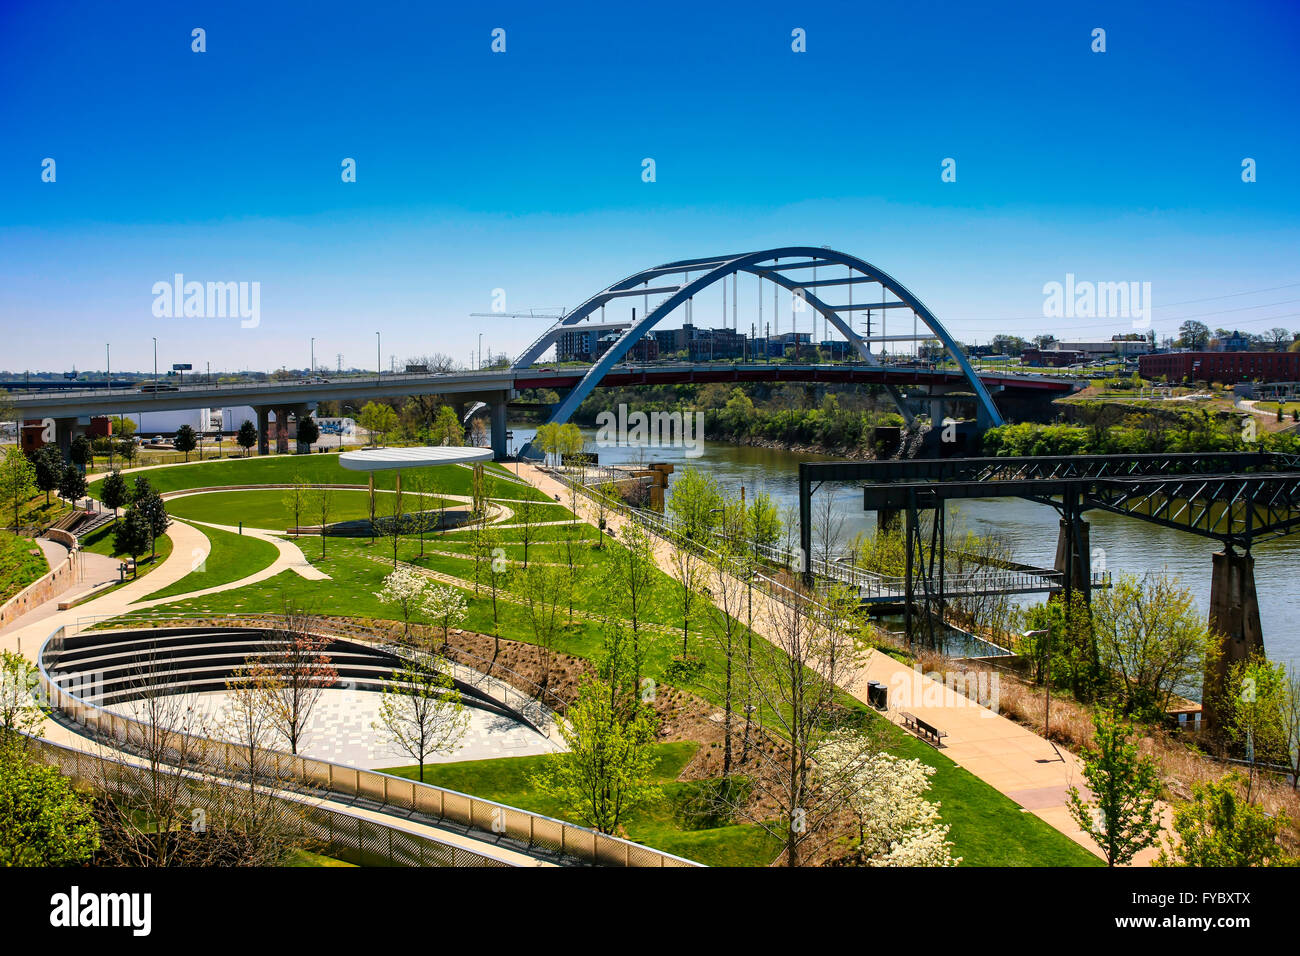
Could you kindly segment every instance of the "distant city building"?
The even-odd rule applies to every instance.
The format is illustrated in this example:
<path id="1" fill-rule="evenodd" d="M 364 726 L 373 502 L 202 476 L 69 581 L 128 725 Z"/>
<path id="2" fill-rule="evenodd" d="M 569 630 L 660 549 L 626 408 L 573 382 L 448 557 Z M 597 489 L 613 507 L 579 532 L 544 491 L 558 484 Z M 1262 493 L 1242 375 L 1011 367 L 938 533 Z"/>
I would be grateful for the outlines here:
<path id="1" fill-rule="evenodd" d="M 1085 362 L 1088 357 L 1087 353 L 1078 350 L 1026 348 L 1021 353 L 1021 363 L 1025 365 L 1043 367 L 1064 367 Z"/>
<path id="2" fill-rule="evenodd" d="M 1279 382 L 1300 380 L 1300 352 L 1211 352 L 1175 352 L 1140 356 L 1139 361 L 1139 373 L 1143 378 L 1156 379 L 1163 377 L 1170 381 L 1211 381 L 1231 384 L 1248 381 Z"/>
<path id="3" fill-rule="evenodd" d="M 602 337 L 611 332 L 621 332 L 631 327 L 629 322 L 604 322 L 602 323 L 586 323 L 564 330 L 556 340 L 557 360 L 561 362 L 573 361 L 590 362 L 604 352 L 598 347 Z"/>
<path id="4" fill-rule="evenodd" d="M 1146 354 L 1152 352 L 1152 346 L 1146 338 L 1139 339 L 1117 339 L 1095 342 L 1059 342 L 1054 345 L 1055 350 L 1084 352 L 1088 357 L 1118 356 L 1125 357 Z"/>
<path id="5" fill-rule="evenodd" d="M 1212 344 L 1212 349 L 1221 351 L 1234 352 L 1242 352 L 1249 351 L 1251 346 L 1250 336 L 1235 330 L 1232 333 L 1216 340 L 1217 348 Z"/>
<path id="6" fill-rule="evenodd" d="M 653 336 L 661 355 L 674 356 L 684 353 L 689 361 L 708 361 L 714 359 L 722 360 L 742 357 L 745 353 L 745 336 L 733 330 L 725 328 L 705 329 L 686 323 L 681 328 L 655 330 Z"/>
<path id="7" fill-rule="evenodd" d="M 623 360 L 638 362 L 648 362 L 657 360 L 659 353 L 658 344 L 653 336 L 645 335 L 626 352 Z M 597 340 L 594 358 L 598 358 L 602 356 L 622 338 L 622 332 L 607 332 Z"/>

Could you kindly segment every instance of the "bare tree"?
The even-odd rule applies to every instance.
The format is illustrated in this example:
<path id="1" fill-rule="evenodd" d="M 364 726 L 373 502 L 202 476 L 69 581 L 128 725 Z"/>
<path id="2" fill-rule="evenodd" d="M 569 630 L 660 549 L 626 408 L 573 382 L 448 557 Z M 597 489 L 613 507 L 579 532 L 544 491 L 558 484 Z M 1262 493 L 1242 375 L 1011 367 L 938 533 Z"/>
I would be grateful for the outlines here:
<path id="1" fill-rule="evenodd" d="M 722 777 L 726 780 L 731 775 L 733 760 L 733 733 L 738 661 L 740 657 L 740 642 L 744 629 L 746 587 L 734 574 L 725 558 L 707 563 L 702 588 L 707 599 L 706 610 L 707 633 L 723 660 L 722 674 L 714 677 L 719 685 L 716 689 L 723 701 L 724 711 L 723 728 L 724 742 Z"/>
<path id="2" fill-rule="evenodd" d="M 281 645 L 281 651 L 261 655 L 260 662 L 273 669 L 278 680 L 264 685 L 275 728 L 289 746 L 291 753 L 297 754 L 311 716 L 324 691 L 338 681 L 338 673 L 326 651 L 332 642 L 330 638 L 315 633 L 315 617 L 293 603 L 287 601 L 279 625 L 273 632 L 273 639 Z"/>
<path id="3" fill-rule="evenodd" d="M 761 764 L 752 775 L 762 812 L 749 813 L 751 820 L 784 842 L 786 866 L 800 866 L 804 846 L 823 837 L 851 794 L 844 785 L 819 778 L 815 771 L 815 754 L 829 734 L 849 723 L 849 714 L 838 704 L 839 687 L 860 664 L 862 650 L 857 636 L 860 625 L 855 595 L 839 587 L 818 601 L 765 601 L 766 641 L 755 642 L 747 674 L 759 715 L 756 728 L 768 723 L 784 745 L 774 756 L 766 747 L 751 747 Z"/>

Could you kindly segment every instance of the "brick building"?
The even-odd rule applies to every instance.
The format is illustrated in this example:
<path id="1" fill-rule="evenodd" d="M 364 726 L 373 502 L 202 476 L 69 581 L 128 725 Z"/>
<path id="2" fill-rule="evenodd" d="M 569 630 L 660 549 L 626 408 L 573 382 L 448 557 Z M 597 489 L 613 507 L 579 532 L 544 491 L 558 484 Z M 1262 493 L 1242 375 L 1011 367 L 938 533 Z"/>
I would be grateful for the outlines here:
<path id="1" fill-rule="evenodd" d="M 1281 381 L 1300 381 L 1300 352 L 1174 352 L 1139 356 L 1139 373 L 1143 378 L 1156 379 L 1164 377 L 1169 381 L 1211 381 L 1229 384 L 1250 381 L 1276 382 Z"/>

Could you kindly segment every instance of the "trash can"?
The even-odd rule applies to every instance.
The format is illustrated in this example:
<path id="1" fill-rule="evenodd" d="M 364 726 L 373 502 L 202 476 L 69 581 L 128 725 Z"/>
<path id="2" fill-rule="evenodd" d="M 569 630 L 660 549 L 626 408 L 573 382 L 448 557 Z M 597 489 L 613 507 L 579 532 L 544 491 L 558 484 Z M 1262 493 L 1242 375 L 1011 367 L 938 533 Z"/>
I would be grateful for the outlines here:
<path id="1" fill-rule="evenodd" d="M 869 681 L 868 686 L 868 703 L 873 707 L 882 711 L 887 710 L 888 706 L 888 691 L 885 684 L 875 681 Z"/>

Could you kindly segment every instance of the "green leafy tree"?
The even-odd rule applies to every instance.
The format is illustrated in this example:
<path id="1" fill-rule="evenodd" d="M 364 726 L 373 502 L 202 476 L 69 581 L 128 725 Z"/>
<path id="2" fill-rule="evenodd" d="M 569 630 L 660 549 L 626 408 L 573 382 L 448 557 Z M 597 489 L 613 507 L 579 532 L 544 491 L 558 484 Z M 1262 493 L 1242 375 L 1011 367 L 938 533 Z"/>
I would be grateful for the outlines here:
<path id="1" fill-rule="evenodd" d="M 246 458 L 250 449 L 257 445 L 258 441 L 258 430 L 256 425 L 250 420 L 245 420 L 240 425 L 236 435 L 236 442 L 244 451 Z"/>
<path id="2" fill-rule="evenodd" d="M 1095 591 L 1092 603 L 1092 622 L 1102 669 L 1116 676 L 1113 682 L 1119 708 L 1124 715 L 1157 717 L 1167 711 L 1173 695 L 1199 685 L 1207 660 L 1215 653 L 1215 643 L 1205 620 L 1198 611 L 1191 591 L 1181 587 L 1177 579 L 1150 573 L 1141 578 L 1125 574 L 1111 588 Z"/>
<path id="3" fill-rule="evenodd" d="M 51 445 L 43 445 L 34 452 L 31 459 L 34 470 L 36 488 L 45 493 L 47 506 L 50 502 L 50 494 L 57 489 L 65 469 L 64 461 L 57 446 Z"/>
<path id="4" fill-rule="evenodd" d="M 723 496 L 716 478 L 709 472 L 692 467 L 686 467 L 675 477 L 668 507 L 686 537 L 698 543 L 703 542 L 718 523 L 718 513 L 722 508 Z"/>
<path id="5" fill-rule="evenodd" d="M 126 480 L 119 470 L 113 470 L 103 480 L 100 487 L 101 500 L 103 504 L 113 509 L 115 520 L 119 509 L 129 502 L 129 491 Z"/>
<path id="6" fill-rule="evenodd" d="M 70 457 L 72 462 L 77 465 L 83 472 L 94 463 L 94 447 L 90 439 L 85 435 L 78 435 L 73 439 L 70 449 Z"/>
<path id="7" fill-rule="evenodd" d="M 1266 867 L 1295 865 L 1296 861 L 1288 858 L 1278 839 L 1290 823 L 1285 814 L 1272 815 L 1250 801 L 1247 795 L 1249 783 L 1240 773 L 1231 773 L 1220 780 L 1192 784 L 1192 800 L 1174 806 L 1172 826 L 1178 838 L 1170 838 L 1155 864 L 1161 866 L 1192 867 Z"/>
<path id="8" fill-rule="evenodd" d="M 149 484 L 143 477 L 137 477 L 132 495 L 133 499 L 132 509 L 143 517 L 148 527 L 151 555 L 156 558 L 156 538 L 166 533 L 170 521 L 163 499 Z"/>
<path id="9" fill-rule="evenodd" d="M 1113 712 L 1100 707 L 1093 714 L 1094 742 L 1084 754 L 1084 774 L 1090 793 L 1086 799 L 1073 785 L 1069 791 L 1069 811 L 1079 827 L 1099 845 L 1109 866 L 1126 865 L 1141 851 L 1155 843 L 1161 830 L 1157 803 L 1161 789 L 1159 768 L 1154 759 L 1141 753 L 1139 746 L 1132 738 L 1134 728 Z"/>
<path id="10" fill-rule="evenodd" d="M 38 733 L 48 713 L 48 708 L 44 703 L 40 687 L 38 666 L 16 651 L 3 650 L 0 654 L 0 747 L 20 742 L 19 735 L 32 735 Z"/>
<path id="11" fill-rule="evenodd" d="M 549 756 L 542 771 L 533 778 L 533 785 L 540 791 L 558 799 L 569 814 L 602 833 L 615 833 L 628 812 L 647 801 L 657 791 L 653 784 L 655 761 L 653 746 L 658 722 L 651 708 L 637 706 L 637 686 L 630 649 L 616 624 L 607 627 L 598 677 L 585 677 L 560 729 L 569 752 Z"/>
<path id="12" fill-rule="evenodd" d="M 135 561 L 149 549 L 152 538 L 149 521 L 136 506 L 132 505 L 121 520 L 116 523 L 114 533 L 114 553 L 128 555 Z M 133 569 L 133 577 L 137 576 L 139 569 Z"/>
<path id="13" fill-rule="evenodd" d="M 453 754 L 469 728 L 470 717 L 453 680 L 449 674 L 419 670 L 402 670 L 394 673 L 393 680 L 385 685 L 374 728 L 382 733 L 398 751 L 417 761 L 419 781 L 424 781 L 424 765 L 428 757 L 435 754 Z"/>
<path id="14" fill-rule="evenodd" d="M 1227 676 L 1222 704 L 1224 729 L 1229 740 L 1243 751 L 1250 765 L 1247 798 L 1254 783 L 1257 761 L 1290 763 L 1290 736 L 1287 719 L 1289 684 L 1287 671 L 1284 665 L 1268 661 L 1263 655 L 1257 654 L 1232 666 Z"/>
<path id="15" fill-rule="evenodd" d="M 312 416 L 308 415 L 302 418 L 297 424 L 297 441 L 301 444 L 309 446 L 317 441 L 320 436 L 320 431 L 319 427 Z"/>
<path id="16" fill-rule="evenodd" d="M 86 478 L 78 468 L 70 466 L 65 468 L 59 482 L 58 489 L 59 496 L 74 506 L 86 496 L 87 488 Z"/>
<path id="17" fill-rule="evenodd" d="M 359 424 L 371 434 L 376 445 L 382 445 L 387 435 L 398 427 L 398 414 L 390 405 L 372 401 L 363 406 L 359 415 Z"/>
<path id="18" fill-rule="evenodd" d="M 47 867 L 79 866 L 88 862 L 98 846 L 98 838 L 90 801 L 75 790 L 71 781 L 56 768 L 38 763 L 21 748 L 11 743 L 0 747 L 0 866 Z"/>
<path id="19" fill-rule="evenodd" d="M 173 440 L 173 444 L 176 450 L 183 452 L 185 456 L 185 461 L 188 462 L 188 454 L 197 447 L 197 436 L 195 431 L 189 424 L 182 424 L 177 430 Z"/>
<path id="20" fill-rule="evenodd" d="M 133 438 L 128 437 L 121 440 L 117 445 L 117 453 L 128 466 L 135 460 L 139 452 L 139 447 L 137 441 Z"/>
<path id="21" fill-rule="evenodd" d="M 440 407 L 430 427 L 434 444 L 440 445 L 459 446 L 464 444 L 464 427 L 456 414 L 454 409 L 445 405 Z"/>
<path id="22" fill-rule="evenodd" d="M 21 506 L 36 492 L 35 472 L 34 468 L 20 448 L 16 446 L 8 449 L 0 461 L 0 500 L 3 500 L 7 510 L 11 509 L 13 518 L 12 527 L 16 532 L 19 527 L 19 514 Z"/>

